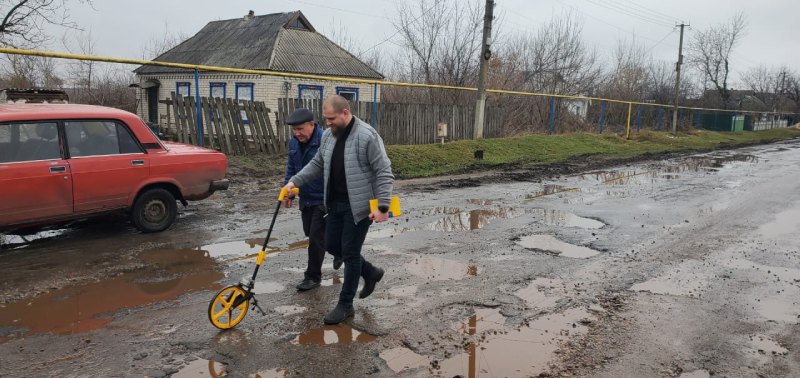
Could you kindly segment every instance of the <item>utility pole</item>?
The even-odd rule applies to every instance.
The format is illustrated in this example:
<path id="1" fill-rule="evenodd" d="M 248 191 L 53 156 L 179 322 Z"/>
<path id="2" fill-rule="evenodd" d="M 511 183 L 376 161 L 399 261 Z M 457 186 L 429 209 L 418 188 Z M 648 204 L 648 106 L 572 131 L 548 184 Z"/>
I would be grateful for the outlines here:
<path id="1" fill-rule="evenodd" d="M 486 84 L 488 73 L 488 63 L 491 56 L 491 45 L 492 39 L 491 35 L 493 16 L 494 0 L 486 0 L 484 20 L 484 25 L 481 49 L 479 81 L 478 86 L 478 98 L 476 104 L 474 130 L 474 139 L 482 139 L 484 132 L 485 107 L 486 99 Z"/>
<path id="2" fill-rule="evenodd" d="M 680 69 L 683 62 L 683 58 L 682 51 L 684 31 L 684 27 L 688 25 L 682 23 L 679 25 L 680 29 L 680 36 L 679 49 L 678 60 L 676 64 L 676 73 L 675 96 L 675 100 L 673 113 L 672 132 L 673 134 L 677 134 L 678 110 L 678 104 L 680 92 Z"/>

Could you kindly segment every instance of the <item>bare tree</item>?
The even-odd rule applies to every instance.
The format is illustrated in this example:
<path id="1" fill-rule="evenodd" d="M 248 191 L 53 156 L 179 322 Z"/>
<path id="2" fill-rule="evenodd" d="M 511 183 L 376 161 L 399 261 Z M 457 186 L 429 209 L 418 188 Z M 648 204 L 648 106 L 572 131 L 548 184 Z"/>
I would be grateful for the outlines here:
<path id="1" fill-rule="evenodd" d="M 63 85 L 63 80 L 58 75 L 54 59 L 50 58 L 38 57 L 19 55 L 9 55 L 4 59 L 4 63 L 0 72 L 0 88 L 61 88 Z"/>
<path id="2" fill-rule="evenodd" d="M 175 47 L 189 38 L 184 32 L 171 32 L 169 25 L 165 20 L 163 32 L 162 32 L 152 36 L 146 41 L 142 48 L 142 59 L 151 60 L 161 55 L 167 51 Z"/>
<path id="3" fill-rule="evenodd" d="M 78 25 L 69 18 L 68 0 L 0 0 L 0 46 L 31 48 L 39 47 L 51 38 L 44 32 L 47 25 L 56 25 L 74 29 L 78 29 Z M 80 3 L 92 5 L 91 0 L 74 0 Z"/>
<path id="4" fill-rule="evenodd" d="M 603 92 L 606 97 L 640 101 L 645 100 L 649 93 L 651 87 L 649 71 L 651 63 L 651 60 L 647 53 L 645 46 L 639 43 L 634 39 L 629 40 L 625 39 L 619 41 L 613 57 L 613 67 L 609 74 Z"/>
<path id="5" fill-rule="evenodd" d="M 443 84 L 459 86 L 469 86 L 475 84 L 479 65 L 478 54 L 480 50 L 483 16 L 483 10 L 479 3 L 454 0 L 420 0 L 414 3 L 398 2 L 397 16 L 393 23 L 402 39 L 400 44 L 403 49 L 399 58 L 400 77 L 409 81 L 431 84 Z M 457 91 L 439 91 L 430 89 L 426 92 L 431 103 L 448 102 L 453 103 L 464 103 L 473 99 L 474 95 Z"/>
<path id="6" fill-rule="evenodd" d="M 728 108 L 730 99 L 729 77 L 731 70 L 731 54 L 744 34 L 747 24 L 746 18 L 743 13 L 739 13 L 726 22 L 711 27 L 706 30 L 695 33 L 688 46 L 689 62 L 702 73 L 704 80 L 712 84 L 719 97 L 721 107 Z"/>

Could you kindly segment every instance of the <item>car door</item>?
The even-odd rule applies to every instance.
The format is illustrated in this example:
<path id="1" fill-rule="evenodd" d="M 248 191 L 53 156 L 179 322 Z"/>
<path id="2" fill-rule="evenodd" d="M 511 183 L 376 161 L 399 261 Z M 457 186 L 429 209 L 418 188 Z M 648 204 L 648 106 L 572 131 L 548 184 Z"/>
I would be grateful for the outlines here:
<path id="1" fill-rule="evenodd" d="M 12 122 L 0 124 L 0 225 L 9 225 L 33 222 L 38 220 L 68 216 L 73 212 L 73 199 L 71 171 L 67 160 L 63 159 L 62 150 L 63 143 L 59 135 L 57 122 L 51 121 L 39 122 Z"/>
<path id="2" fill-rule="evenodd" d="M 149 174 L 149 158 L 126 125 L 118 120 L 71 120 L 63 122 L 69 151 L 69 160 L 73 175 L 74 207 L 76 213 L 103 211 L 127 207 L 129 198 Z"/>

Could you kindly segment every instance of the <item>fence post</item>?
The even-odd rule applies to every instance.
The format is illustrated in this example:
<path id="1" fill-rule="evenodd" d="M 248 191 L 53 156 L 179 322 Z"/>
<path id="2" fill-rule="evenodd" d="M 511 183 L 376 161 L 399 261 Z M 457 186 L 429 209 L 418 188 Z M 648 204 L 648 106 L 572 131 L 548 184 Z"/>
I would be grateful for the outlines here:
<path id="1" fill-rule="evenodd" d="M 637 107 L 636 127 L 637 134 L 640 131 L 643 106 L 639 105 Z"/>
<path id="2" fill-rule="evenodd" d="M 551 135 L 554 133 L 555 113 L 555 108 L 556 104 L 555 101 L 555 97 L 550 97 L 549 118 L 549 123 L 548 134 Z"/>
<path id="3" fill-rule="evenodd" d="M 203 132 L 202 115 L 200 102 L 199 81 L 199 73 L 198 69 L 194 69 L 194 73 L 195 87 L 196 121 L 197 137 L 196 141 L 198 146 L 203 146 Z"/>
<path id="4" fill-rule="evenodd" d="M 377 117 L 378 112 L 377 99 L 377 91 L 378 87 L 376 82 L 373 85 L 373 99 L 372 120 L 372 124 L 373 128 L 377 129 L 378 127 L 378 121 Z"/>
<path id="5" fill-rule="evenodd" d="M 601 106 L 599 124 L 599 133 L 602 134 L 604 130 L 605 115 L 607 103 L 606 101 L 601 101 Z"/>
<path id="6" fill-rule="evenodd" d="M 626 135 L 626 139 L 630 139 L 631 123 L 632 103 L 629 103 L 628 111 L 627 116 L 627 122 Z"/>

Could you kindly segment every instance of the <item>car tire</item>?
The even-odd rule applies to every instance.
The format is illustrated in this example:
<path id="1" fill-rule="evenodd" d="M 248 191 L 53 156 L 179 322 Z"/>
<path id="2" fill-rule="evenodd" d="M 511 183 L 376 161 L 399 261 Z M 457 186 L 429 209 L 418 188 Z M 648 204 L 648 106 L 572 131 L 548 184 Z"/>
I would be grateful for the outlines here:
<path id="1" fill-rule="evenodd" d="M 174 221 L 177 215 L 177 206 L 175 197 L 167 190 L 160 188 L 154 188 L 146 191 L 139 195 L 133 206 L 131 213 L 131 220 L 137 229 L 145 233 L 159 232 L 169 228 Z"/>

